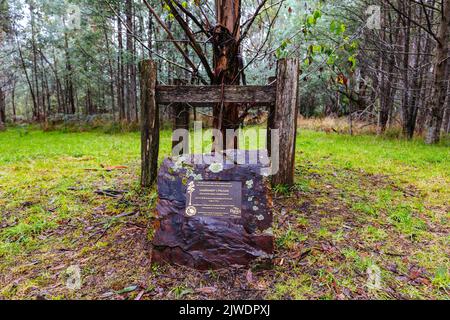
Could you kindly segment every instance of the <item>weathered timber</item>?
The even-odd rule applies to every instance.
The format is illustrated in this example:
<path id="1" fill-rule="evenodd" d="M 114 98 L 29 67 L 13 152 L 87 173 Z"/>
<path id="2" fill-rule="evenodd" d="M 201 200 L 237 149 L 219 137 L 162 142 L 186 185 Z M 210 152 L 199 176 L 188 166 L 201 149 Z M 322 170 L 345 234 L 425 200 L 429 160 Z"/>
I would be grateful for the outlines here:
<path id="1" fill-rule="evenodd" d="M 157 67 L 154 61 L 149 60 L 145 60 L 139 63 L 141 94 L 141 176 L 141 186 L 145 188 L 151 186 L 155 181 L 157 176 L 157 172 L 159 145 L 159 130 L 160 126 L 159 119 L 159 108 L 155 98 L 155 91 L 157 79 Z"/>
<path id="2" fill-rule="evenodd" d="M 267 108 L 268 112 L 267 127 L 267 135 L 266 137 L 267 147 L 269 158 L 271 155 L 272 146 L 271 135 L 271 130 L 274 129 L 275 109 L 275 103 L 270 103 Z M 276 82 L 276 77 L 269 77 L 268 79 L 268 83 L 271 84 Z"/>
<path id="3" fill-rule="evenodd" d="M 173 107 L 173 129 L 175 130 L 182 129 L 189 130 L 189 118 L 190 120 L 189 106 L 185 103 L 175 103 Z M 188 149 L 189 143 L 189 135 L 183 135 L 182 140 L 185 146 L 185 149 Z M 182 85 L 182 81 L 179 79 L 174 79 L 174 83 L 179 86 Z M 172 140 L 172 147 L 174 148 L 180 141 Z"/>
<path id="4" fill-rule="evenodd" d="M 156 91 L 156 99 L 158 104 L 185 103 L 203 104 L 227 102 L 232 103 L 252 103 L 256 105 L 265 105 L 275 103 L 276 99 L 276 86 L 196 86 L 188 85 L 186 86 L 157 86 Z"/>
<path id="5" fill-rule="evenodd" d="M 201 270 L 225 268 L 235 265 L 246 265 L 259 262 L 266 264 L 270 262 L 273 255 L 274 241 L 272 229 L 273 213 L 269 182 L 265 175 L 270 169 L 261 162 L 255 163 L 249 159 L 261 159 L 267 156 L 266 152 L 226 150 L 227 159 L 231 159 L 229 163 L 225 163 L 220 169 L 212 169 L 207 158 L 212 155 L 203 155 L 203 161 L 198 161 L 199 155 L 186 155 L 182 157 L 169 158 L 164 161 L 160 169 L 158 179 L 158 192 L 159 198 L 157 206 L 158 219 L 157 228 L 153 241 L 152 262 L 159 264 L 168 263 L 182 265 Z M 241 184 L 241 210 L 235 215 L 215 217 L 202 215 L 198 212 L 188 217 L 187 213 L 190 205 L 187 195 L 188 187 L 198 188 L 199 181 L 206 182 L 237 182 Z M 236 154 L 243 155 L 244 161 L 236 161 Z"/>
<path id="6" fill-rule="evenodd" d="M 284 59 L 278 61 L 277 70 L 277 86 L 275 111 L 274 122 L 274 128 L 279 130 L 279 160 L 280 166 L 277 174 L 273 176 L 272 180 L 273 184 L 293 185 L 294 181 L 295 154 L 295 150 L 297 127 L 298 105 L 299 63 L 299 59 Z"/>

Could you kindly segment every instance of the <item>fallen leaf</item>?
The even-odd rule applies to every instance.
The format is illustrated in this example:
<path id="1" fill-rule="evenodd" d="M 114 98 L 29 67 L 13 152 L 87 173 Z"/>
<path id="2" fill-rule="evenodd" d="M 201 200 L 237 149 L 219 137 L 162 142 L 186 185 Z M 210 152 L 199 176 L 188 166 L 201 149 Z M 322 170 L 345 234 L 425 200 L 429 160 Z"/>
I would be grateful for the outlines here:
<path id="1" fill-rule="evenodd" d="M 104 298 L 108 298 L 113 296 L 116 294 L 113 292 L 107 292 L 103 294 L 99 297 Z"/>
<path id="2" fill-rule="evenodd" d="M 134 286 L 130 286 L 123 289 L 117 292 L 117 294 L 122 294 L 132 292 L 134 291 L 139 287 L 135 285 Z"/>

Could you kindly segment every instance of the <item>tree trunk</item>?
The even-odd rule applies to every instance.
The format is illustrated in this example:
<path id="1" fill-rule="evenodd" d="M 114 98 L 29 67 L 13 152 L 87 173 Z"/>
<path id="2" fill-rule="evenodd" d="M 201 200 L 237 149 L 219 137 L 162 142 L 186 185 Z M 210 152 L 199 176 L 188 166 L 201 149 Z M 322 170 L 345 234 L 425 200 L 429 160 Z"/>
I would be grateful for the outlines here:
<path id="1" fill-rule="evenodd" d="M 66 64 L 66 102 L 67 100 L 66 106 L 68 106 L 67 114 L 75 114 L 76 112 L 75 99 L 74 93 L 73 76 L 73 68 L 71 62 L 70 53 L 69 51 L 68 36 L 66 32 L 64 35 L 65 46 Z"/>
<path id="2" fill-rule="evenodd" d="M 133 4 L 132 0 L 127 0 L 126 3 L 127 39 L 126 43 L 127 49 L 127 100 L 128 109 L 127 112 L 127 121 L 138 121 L 137 109 L 136 88 L 136 79 L 135 56 L 135 51 L 133 35 L 134 29 Z"/>
<path id="3" fill-rule="evenodd" d="M 0 130 L 4 130 L 5 128 L 6 118 L 6 114 L 5 110 L 6 108 L 5 99 L 5 95 L 2 88 L 0 86 Z"/>
<path id="4" fill-rule="evenodd" d="M 34 90 L 33 86 L 32 81 L 28 73 L 23 55 L 23 53 L 20 44 L 18 44 L 18 48 L 19 56 L 21 61 L 21 65 L 23 69 L 27 82 L 32 99 L 33 107 L 33 117 L 34 117 L 38 109 L 37 99 Z"/>
<path id="5" fill-rule="evenodd" d="M 41 54 L 40 61 L 40 79 L 41 85 L 42 113 L 42 121 L 46 123 L 47 121 L 50 109 L 50 103 L 48 86 L 47 79 L 45 72 L 43 58 Z"/>
<path id="6" fill-rule="evenodd" d="M 62 91 L 62 87 L 60 79 L 58 73 L 58 61 L 55 53 L 53 53 L 54 61 L 54 72 L 55 76 L 57 101 L 58 107 L 58 113 L 64 113 L 66 109 L 64 102 L 64 99 Z"/>
<path id="7" fill-rule="evenodd" d="M 38 77 L 38 72 L 37 51 L 35 31 L 35 20 L 34 7 L 31 1 L 29 7 L 31 18 L 31 33 L 32 55 L 33 64 L 32 75 L 33 83 L 34 87 L 34 91 L 36 99 L 36 108 L 34 109 L 33 116 L 34 120 L 39 121 L 41 120 L 41 97 L 39 88 Z"/>
<path id="8" fill-rule="evenodd" d="M 450 130 L 450 104 L 449 102 L 450 98 L 447 97 L 446 108 L 444 114 L 443 129 L 445 134 L 449 134 Z"/>
<path id="9" fill-rule="evenodd" d="M 108 66 L 110 79 L 109 84 L 110 95 L 111 101 L 112 112 L 113 116 L 113 120 L 115 120 L 116 111 L 115 96 L 114 86 L 115 80 L 114 76 L 113 63 L 111 57 L 110 43 L 109 45 L 110 40 L 108 36 L 108 31 L 106 25 L 103 26 L 104 31 L 104 35 L 105 39 L 106 47 L 108 54 Z"/>
<path id="10" fill-rule="evenodd" d="M 16 106 L 15 99 L 16 83 L 17 85 L 16 80 L 13 80 L 13 85 L 11 95 L 12 110 L 13 116 L 12 120 L 15 124 L 16 120 Z"/>
<path id="11" fill-rule="evenodd" d="M 157 68 L 155 63 L 150 60 L 145 60 L 140 63 L 140 67 L 141 107 L 141 186 L 145 188 L 150 187 L 155 181 L 157 176 L 157 172 L 159 148 L 159 130 L 160 126 L 159 121 L 159 109 L 155 99 L 155 92 L 157 77 Z"/>
<path id="12" fill-rule="evenodd" d="M 241 0 L 215 0 L 217 24 L 214 29 L 212 41 L 213 45 L 214 78 L 212 81 L 212 85 L 238 85 L 240 82 L 239 70 L 240 62 L 240 50 L 238 41 L 240 36 Z M 226 130 L 231 129 L 235 130 L 240 126 L 239 109 L 235 104 L 226 103 L 222 103 L 215 106 L 213 110 L 214 122 L 214 128 L 221 130 L 224 138 L 223 144 L 224 148 L 237 149 L 237 139 L 233 142 L 229 142 L 228 147 L 226 144 Z M 214 150 L 218 147 L 215 143 Z"/>
<path id="13" fill-rule="evenodd" d="M 149 58 L 152 59 L 153 55 L 152 51 L 153 49 L 153 16 L 150 11 L 149 13 L 148 20 L 148 40 L 147 38 L 148 43 L 147 45 L 150 51 L 149 52 Z"/>
<path id="14" fill-rule="evenodd" d="M 450 21 L 450 0 L 443 0 L 442 5 L 441 20 L 437 37 L 438 41 L 435 52 L 434 73 L 433 90 L 431 107 L 430 112 L 430 118 L 426 138 L 426 143 L 431 144 L 440 142 L 440 133 L 443 119 L 445 99 L 446 99 L 448 79 L 446 79 L 448 64 L 448 56 Z"/>
<path id="15" fill-rule="evenodd" d="M 394 99 L 396 91 L 393 87 L 394 79 L 393 75 L 394 73 L 395 62 L 395 58 L 389 55 L 387 60 L 383 55 L 384 46 L 382 44 L 380 53 L 381 76 L 380 87 L 382 91 L 381 91 L 379 116 L 378 121 L 378 133 L 381 134 L 385 132 L 393 106 Z M 386 34 L 386 28 L 384 29 L 383 36 L 383 42 L 388 40 L 388 44 L 392 45 L 394 42 L 394 35 L 392 29 L 392 18 L 391 14 L 388 10 L 384 10 L 390 31 L 388 37 Z"/>
<path id="16" fill-rule="evenodd" d="M 410 111 L 411 107 L 410 105 L 411 101 L 410 96 L 410 89 L 409 68 L 410 58 L 411 26 L 411 19 L 408 17 L 411 17 L 411 5 L 406 3 L 402 4 L 409 7 L 403 11 L 407 12 L 406 13 L 408 18 L 403 20 L 403 58 L 402 69 L 403 87 L 404 91 L 402 99 L 402 121 L 403 135 L 408 138 L 408 132 L 411 125 L 411 118 L 412 116 Z"/>
<path id="17" fill-rule="evenodd" d="M 409 96 L 407 108 L 408 108 L 408 117 L 405 126 L 406 130 L 404 133 L 409 140 L 413 138 L 416 126 L 417 117 L 418 111 L 418 107 L 420 95 L 420 90 L 422 86 L 423 75 L 420 67 L 421 61 L 422 35 L 422 30 L 418 29 L 418 34 L 414 37 L 413 44 L 413 49 L 415 46 L 415 51 L 411 59 L 413 59 L 412 73 L 411 92 Z M 423 11 L 421 10 L 419 14 L 419 20 L 422 20 L 422 15 Z"/>
<path id="18" fill-rule="evenodd" d="M 117 70 L 118 74 L 117 78 L 118 98 L 119 119 L 122 121 L 126 120 L 125 94 L 124 90 L 125 85 L 124 81 L 125 77 L 125 73 L 123 61 L 123 43 L 122 24 L 120 16 L 121 14 L 121 7 L 119 2 L 118 5 L 118 16 L 117 20 L 118 38 L 118 46 L 119 52 L 117 60 Z"/>

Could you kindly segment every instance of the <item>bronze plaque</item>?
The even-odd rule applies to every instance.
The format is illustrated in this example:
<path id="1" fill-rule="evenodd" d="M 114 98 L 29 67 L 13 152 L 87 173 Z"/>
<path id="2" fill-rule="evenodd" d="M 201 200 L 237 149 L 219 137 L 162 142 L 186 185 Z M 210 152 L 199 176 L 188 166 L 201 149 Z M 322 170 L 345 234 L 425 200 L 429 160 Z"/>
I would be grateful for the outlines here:
<path id="1" fill-rule="evenodd" d="M 190 217 L 198 216 L 209 217 L 218 217 L 239 218 L 241 217 L 242 195 L 242 182 L 230 181 L 193 181 L 188 183 L 186 197 L 186 205 L 185 216 Z"/>

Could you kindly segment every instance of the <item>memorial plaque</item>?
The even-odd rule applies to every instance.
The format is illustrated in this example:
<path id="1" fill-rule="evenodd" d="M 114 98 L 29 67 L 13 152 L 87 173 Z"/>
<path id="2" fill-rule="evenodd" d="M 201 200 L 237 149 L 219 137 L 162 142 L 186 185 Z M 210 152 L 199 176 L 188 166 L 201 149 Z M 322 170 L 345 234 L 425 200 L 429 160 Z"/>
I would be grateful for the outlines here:
<path id="1" fill-rule="evenodd" d="M 190 217 L 198 216 L 209 217 L 241 218 L 242 200 L 242 182 L 238 181 L 192 181 L 187 185 L 186 200 L 186 205 L 185 216 Z"/>
<path id="2" fill-rule="evenodd" d="M 158 202 L 156 208 L 158 218 L 155 222 L 156 231 L 152 243 L 152 262 L 159 264 L 169 263 L 191 267 L 200 270 L 227 268 L 231 266 L 247 266 L 254 263 L 264 265 L 272 261 L 274 250 L 274 239 L 272 226 L 273 218 L 273 210 L 269 179 L 263 174 L 269 166 L 267 161 L 252 163 L 249 159 L 261 159 L 257 151 L 240 151 L 232 150 L 236 156 L 242 152 L 246 159 L 245 163 L 224 163 L 220 166 L 213 166 L 208 163 L 199 163 L 195 155 L 165 159 L 160 168 L 158 176 Z M 234 160 L 233 154 L 229 156 Z"/>

